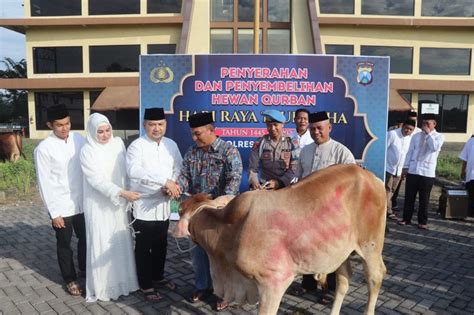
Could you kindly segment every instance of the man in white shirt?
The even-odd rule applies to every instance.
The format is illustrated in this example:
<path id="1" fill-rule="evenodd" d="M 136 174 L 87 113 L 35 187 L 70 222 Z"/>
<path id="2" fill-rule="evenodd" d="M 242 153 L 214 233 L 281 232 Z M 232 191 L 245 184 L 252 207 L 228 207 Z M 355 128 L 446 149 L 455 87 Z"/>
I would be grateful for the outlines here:
<path id="1" fill-rule="evenodd" d="M 297 176 L 300 180 L 314 172 L 336 164 L 355 164 L 356 162 L 354 157 L 350 150 L 342 144 L 330 138 L 332 127 L 329 121 L 329 118 L 326 112 L 318 112 L 309 114 L 309 131 L 314 142 L 304 147 L 301 151 L 297 169 Z M 313 275 L 303 275 L 302 286 L 300 290 L 297 290 L 293 293 L 302 294 L 308 291 L 313 291 L 317 289 L 317 283 Z M 331 273 L 327 277 L 329 289 L 334 291 L 336 284 L 335 273 Z M 327 303 L 327 298 L 323 297 L 322 302 Z"/>
<path id="2" fill-rule="evenodd" d="M 404 180 L 404 177 L 402 176 L 398 183 L 398 185 L 395 190 L 392 194 L 391 203 L 392 211 L 398 211 L 398 196 L 400 188 Z M 409 111 L 407 115 L 407 120 L 413 120 L 415 124 L 415 128 L 412 134 L 411 133 L 412 136 L 416 134 L 422 130 L 416 126 L 417 124 L 417 112 L 415 111 Z M 391 128 L 393 127 L 389 128 L 389 131 L 398 128 Z"/>
<path id="3" fill-rule="evenodd" d="M 466 143 L 459 157 L 462 161 L 461 176 L 464 179 L 469 198 L 469 203 L 470 215 L 474 217 L 474 136 L 472 136 Z"/>
<path id="4" fill-rule="evenodd" d="M 131 143 L 127 151 L 126 163 L 128 175 L 130 179 L 130 190 L 141 193 L 141 199 L 134 203 L 133 212 L 135 220 L 133 226 L 136 233 L 135 255 L 137 270 L 137 274 L 139 285 L 147 300 L 156 302 L 162 298 L 154 289 L 153 284 L 164 286 L 172 290 L 176 288 L 174 284 L 164 278 L 164 271 L 167 249 L 167 239 L 169 224 L 171 197 L 178 197 L 181 193 L 177 190 L 175 182 L 180 172 L 182 162 L 182 158 L 176 143 L 172 140 L 164 136 L 167 124 L 163 108 L 150 108 L 145 110 L 144 123 L 145 134 Z"/>
<path id="5" fill-rule="evenodd" d="M 415 202 L 417 193 L 419 193 L 418 228 L 426 230 L 427 228 L 429 199 L 431 191 L 435 178 L 435 173 L 438 155 L 444 142 L 444 136 L 436 131 L 436 115 L 432 114 L 424 114 L 422 122 L 422 132 L 413 135 L 404 165 L 403 175 L 406 175 L 405 198 L 403 214 L 403 220 L 397 222 L 401 225 L 406 225 L 411 224 L 411 219 L 413 215 Z"/>
<path id="6" fill-rule="evenodd" d="M 83 194 L 82 184 L 83 178 L 80 161 L 80 152 L 85 140 L 81 135 L 70 131 L 71 125 L 69 113 L 64 105 L 55 105 L 47 109 L 47 126 L 52 130 L 51 134 L 38 145 L 34 152 L 34 157 L 39 188 L 42 199 L 52 221 L 52 226 L 56 233 L 57 245 L 57 254 L 59 266 L 68 291 L 71 295 L 78 296 L 82 294 L 82 290 L 76 281 L 77 277 L 73 260 L 73 252 L 70 246 L 73 230 L 78 239 L 78 264 L 81 276 L 85 276 L 86 260 L 86 245 L 85 224 L 82 206 Z"/>
<path id="7" fill-rule="evenodd" d="M 396 217 L 392 210 L 392 195 L 397 188 L 400 181 L 405 160 L 411 140 L 411 136 L 415 128 L 415 120 L 407 119 L 400 128 L 388 131 L 387 136 L 387 147 L 386 164 L 385 185 L 387 200 L 387 217 L 395 219 Z"/>
<path id="8" fill-rule="evenodd" d="M 298 141 L 300 149 L 309 144 L 313 143 L 313 139 L 312 139 L 308 128 L 309 124 L 308 120 L 309 118 L 309 111 L 305 109 L 298 109 L 295 113 L 294 121 L 296 126 L 296 130 L 290 135 L 292 139 L 296 138 Z"/>

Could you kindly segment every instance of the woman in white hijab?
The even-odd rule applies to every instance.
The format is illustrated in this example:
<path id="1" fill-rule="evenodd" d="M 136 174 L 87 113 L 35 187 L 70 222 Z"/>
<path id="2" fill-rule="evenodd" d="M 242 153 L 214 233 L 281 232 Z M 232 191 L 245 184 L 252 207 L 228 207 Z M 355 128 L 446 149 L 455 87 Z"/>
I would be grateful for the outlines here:
<path id="1" fill-rule="evenodd" d="M 139 193 L 125 190 L 126 179 L 125 148 L 122 140 L 118 137 L 112 137 L 112 128 L 106 116 L 95 113 L 90 116 L 87 127 L 87 141 L 81 152 L 81 164 L 84 175 L 84 213 L 86 226 L 87 246 L 86 271 L 86 301 L 91 302 L 98 300 L 107 301 L 111 299 L 116 299 L 121 295 L 127 295 L 131 292 L 138 290 L 133 250 L 133 241 L 128 225 L 127 204 L 140 198 Z"/>

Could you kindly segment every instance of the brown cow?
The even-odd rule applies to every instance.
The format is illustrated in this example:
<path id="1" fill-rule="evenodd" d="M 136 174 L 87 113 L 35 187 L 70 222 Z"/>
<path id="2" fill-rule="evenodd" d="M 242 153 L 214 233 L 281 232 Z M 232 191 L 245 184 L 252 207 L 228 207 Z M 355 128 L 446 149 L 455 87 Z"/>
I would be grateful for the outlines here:
<path id="1" fill-rule="evenodd" d="M 6 133 L 0 133 L 0 160 L 3 161 L 17 162 L 21 156 L 25 157 L 22 150 L 22 139 L 21 135 L 15 132 L 10 132 Z"/>
<path id="2" fill-rule="evenodd" d="M 209 256 L 215 293 L 226 301 L 247 302 L 252 304 L 259 300 L 259 314 L 276 314 L 283 295 L 297 274 L 316 274 L 323 275 L 336 271 L 337 287 L 332 313 L 338 314 L 349 286 L 350 268 L 348 257 L 354 251 L 362 258 L 369 289 L 369 295 L 366 313 L 373 314 L 380 287 L 386 270 L 382 257 L 384 239 L 386 202 L 384 184 L 370 172 L 355 165 L 336 165 L 312 174 L 296 184 L 277 191 L 256 191 L 246 192 L 236 197 L 222 209 L 202 206 L 207 203 L 201 198 L 197 204 L 194 197 L 182 203 L 182 216 L 175 232 L 175 236 L 182 236 L 189 223 L 189 231 L 193 239 L 205 249 Z"/>

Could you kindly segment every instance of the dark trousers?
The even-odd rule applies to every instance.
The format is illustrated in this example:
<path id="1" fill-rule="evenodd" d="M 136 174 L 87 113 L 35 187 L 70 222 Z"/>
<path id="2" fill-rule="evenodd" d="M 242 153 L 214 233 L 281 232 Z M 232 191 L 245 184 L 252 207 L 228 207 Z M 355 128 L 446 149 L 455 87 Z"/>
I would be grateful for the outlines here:
<path id="1" fill-rule="evenodd" d="M 304 274 L 302 278 L 302 287 L 308 291 L 312 291 L 317 289 L 317 282 L 314 278 L 314 275 L 310 274 Z M 336 277 L 335 272 L 327 275 L 328 289 L 331 291 L 335 291 L 336 285 Z"/>
<path id="2" fill-rule="evenodd" d="M 467 183 L 466 184 L 466 188 L 468 193 L 469 201 L 469 216 L 474 216 L 474 180 L 472 180 Z"/>
<path id="3" fill-rule="evenodd" d="M 412 174 L 408 174 L 406 178 L 405 195 L 405 200 L 403 214 L 403 220 L 408 223 L 410 223 L 413 215 L 416 196 L 418 193 L 419 197 L 418 222 L 420 224 L 426 225 L 428 220 L 428 213 L 429 199 L 432 187 L 434 183 L 435 178 L 428 177 L 417 175 Z"/>
<path id="4" fill-rule="evenodd" d="M 138 282 L 141 289 L 146 290 L 153 287 L 153 281 L 158 281 L 164 279 L 164 269 L 167 251 L 167 239 L 169 224 L 169 220 L 163 221 L 150 221 L 136 220 L 133 225 L 136 234 L 135 245 L 135 256 Z"/>
<path id="5" fill-rule="evenodd" d="M 57 245 L 57 254 L 59 266 L 64 280 L 66 284 L 76 280 L 77 278 L 73 260 L 73 251 L 71 247 L 71 242 L 73 231 L 78 239 L 77 248 L 77 254 L 79 270 L 84 271 L 86 270 L 86 239 L 84 215 L 82 214 L 78 214 L 73 216 L 64 217 L 65 228 L 57 228 L 53 227 L 56 233 Z"/>
<path id="6" fill-rule="evenodd" d="M 398 183 L 396 190 L 393 193 L 391 198 L 392 206 L 392 211 L 395 208 L 399 209 L 398 208 L 398 202 L 397 200 L 399 193 L 400 188 L 404 180 L 403 177 Z"/>

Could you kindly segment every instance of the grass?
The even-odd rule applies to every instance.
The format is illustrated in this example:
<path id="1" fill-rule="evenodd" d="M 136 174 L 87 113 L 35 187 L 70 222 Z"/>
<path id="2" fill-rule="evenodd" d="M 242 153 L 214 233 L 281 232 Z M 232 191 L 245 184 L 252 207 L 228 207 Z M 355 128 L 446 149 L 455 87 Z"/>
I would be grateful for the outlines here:
<path id="1" fill-rule="evenodd" d="M 35 169 L 33 161 L 33 153 L 34 149 L 39 142 L 39 140 L 23 139 L 23 151 L 26 159 L 22 157 L 17 163 L 3 162 L 5 163 L 0 162 L 0 190 L 16 194 L 20 196 L 29 195 L 36 185 L 36 178 Z"/>
<path id="2" fill-rule="evenodd" d="M 462 161 L 459 159 L 457 154 L 445 152 L 441 152 L 439 156 L 437 165 L 436 172 L 437 177 L 442 177 L 451 180 L 456 180 L 460 181 L 461 179 L 460 172 L 461 174 L 461 169 Z"/>

